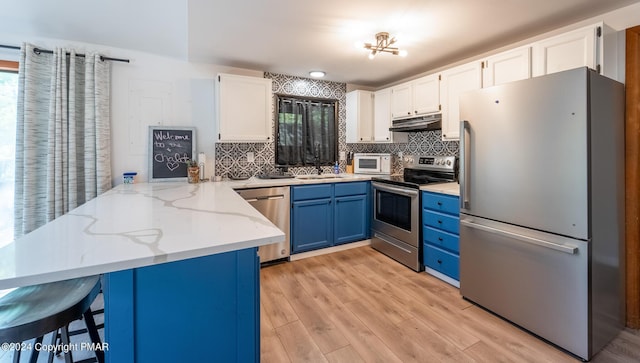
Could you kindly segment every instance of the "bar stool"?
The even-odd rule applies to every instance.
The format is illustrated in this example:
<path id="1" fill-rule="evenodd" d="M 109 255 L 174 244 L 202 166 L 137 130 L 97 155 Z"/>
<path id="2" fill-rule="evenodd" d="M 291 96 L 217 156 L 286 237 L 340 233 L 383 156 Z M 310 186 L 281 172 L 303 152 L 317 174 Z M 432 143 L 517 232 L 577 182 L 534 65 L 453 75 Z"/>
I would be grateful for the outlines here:
<path id="1" fill-rule="evenodd" d="M 45 334 L 53 331 L 51 346 L 56 345 L 59 330 L 63 346 L 69 346 L 68 324 L 73 321 L 84 317 L 88 332 L 92 343 L 96 346 L 100 346 L 100 339 L 90 307 L 101 289 L 100 275 L 80 278 L 38 285 L 20 287 L 0 298 L 0 342 L 18 343 L 23 342 L 36 338 L 36 343 L 41 343 Z M 104 363 L 104 351 L 97 349 L 95 353 L 98 363 Z M 33 346 L 30 362 L 36 362 L 39 352 Z M 20 358 L 20 350 L 14 350 L 13 362 L 17 363 Z M 71 349 L 65 355 L 65 363 L 72 363 Z M 54 352 L 50 352 L 49 362 L 52 362 Z"/>

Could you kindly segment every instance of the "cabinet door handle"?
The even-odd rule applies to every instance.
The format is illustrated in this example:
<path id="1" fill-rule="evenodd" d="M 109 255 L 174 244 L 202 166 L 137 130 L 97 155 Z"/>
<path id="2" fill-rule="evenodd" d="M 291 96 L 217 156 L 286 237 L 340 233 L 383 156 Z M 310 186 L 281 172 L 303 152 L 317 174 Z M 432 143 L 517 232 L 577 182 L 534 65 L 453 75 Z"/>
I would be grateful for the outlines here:
<path id="1" fill-rule="evenodd" d="M 437 262 L 438 264 L 442 264 L 442 260 L 438 259 Z"/>
<path id="2" fill-rule="evenodd" d="M 438 237 L 438 240 L 442 242 L 443 240 L 443 238 L 442 237 Z"/>
<path id="3" fill-rule="evenodd" d="M 442 224 L 442 221 L 440 220 L 437 221 L 438 224 Z"/>
<path id="4" fill-rule="evenodd" d="M 442 202 L 438 201 L 437 204 L 438 206 L 442 206 Z"/>

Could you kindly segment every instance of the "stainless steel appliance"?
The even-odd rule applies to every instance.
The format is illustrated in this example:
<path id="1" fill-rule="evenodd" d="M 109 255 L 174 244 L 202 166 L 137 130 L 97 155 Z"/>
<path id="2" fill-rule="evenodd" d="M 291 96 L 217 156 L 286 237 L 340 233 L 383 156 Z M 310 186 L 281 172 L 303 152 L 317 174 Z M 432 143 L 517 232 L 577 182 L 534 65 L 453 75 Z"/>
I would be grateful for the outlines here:
<path id="1" fill-rule="evenodd" d="M 416 271 L 422 271 L 424 267 L 421 258 L 421 211 L 420 186 L 430 183 L 455 181 L 457 165 L 455 156 L 415 156 L 411 155 L 403 157 L 404 175 L 372 178 L 373 203 L 372 232 L 371 244 L 373 248 L 381 252 Z"/>
<path id="2" fill-rule="evenodd" d="M 441 125 L 442 115 L 438 113 L 439 114 L 432 114 L 423 116 L 416 118 L 397 119 L 392 121 L 392 125 L 388 130 L 395 132 L 414 132 L 434 130 L 441 129 Z"/>
<path id="3" fill-rule="evenodd" d="M 354 173 L 359 174 L 391 174 L 391 155 L 387 153 L 354 153 Z"/>
<path id="4" fill-rule="evenodd" d="M 583 359 L 588 360 L 618 334 L 623 324 L 624 288 L 623 262 L 624 244 L 624 85 L 582 68 L 502 85 L 460 95 L 461 130 L 460 175 L 461 224 L 460 229 L 460 291 L 463 296 Z"/>
<path id="5" fill-rule="evenodd" d="M 239 194 L 255 208 L 275 225 L 285 233 L 285 241 L 278 243 L 260 246 L 258 251 L 261 263 L 273 263 L 288 260 L 290 253 L 290 239 L 289 235 L 290 225 L 290 190 L 288 186 L 285 187 L 273 187 L 261 188 L 239 189 L 235 191 Z"/>

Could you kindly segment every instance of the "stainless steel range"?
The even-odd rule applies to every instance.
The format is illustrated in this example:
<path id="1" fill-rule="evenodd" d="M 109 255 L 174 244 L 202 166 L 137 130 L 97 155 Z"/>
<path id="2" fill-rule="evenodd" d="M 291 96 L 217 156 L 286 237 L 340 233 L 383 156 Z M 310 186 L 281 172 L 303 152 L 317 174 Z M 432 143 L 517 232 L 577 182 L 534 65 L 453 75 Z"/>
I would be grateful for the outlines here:
<path id="1" fill-rule="evenodd" d="M 421 256 L 421 198 L 420 187 L 430 183 L 450 182 L 457 180 L 457 158 L 453 156 L 430 156 L 408 155 L 403 157 L 404 170 L 402 175 L 394 175 L 387 177 L 372 177 L 373 202 L 372 235 L 372 247 L 412 269 L 421 272 L 424 268 Z"/>

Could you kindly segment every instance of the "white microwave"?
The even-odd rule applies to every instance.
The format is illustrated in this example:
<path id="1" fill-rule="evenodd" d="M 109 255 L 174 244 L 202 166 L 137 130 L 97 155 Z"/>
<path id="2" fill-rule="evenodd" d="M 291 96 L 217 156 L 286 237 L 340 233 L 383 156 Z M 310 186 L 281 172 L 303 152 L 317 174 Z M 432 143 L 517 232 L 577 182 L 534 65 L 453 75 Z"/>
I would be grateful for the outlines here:
<path id="1" fill-rule="evenodd" d="M 391 174 L 391 154 L 385 153 L 354 153 L 354 173 L 359 174 Z"/>

